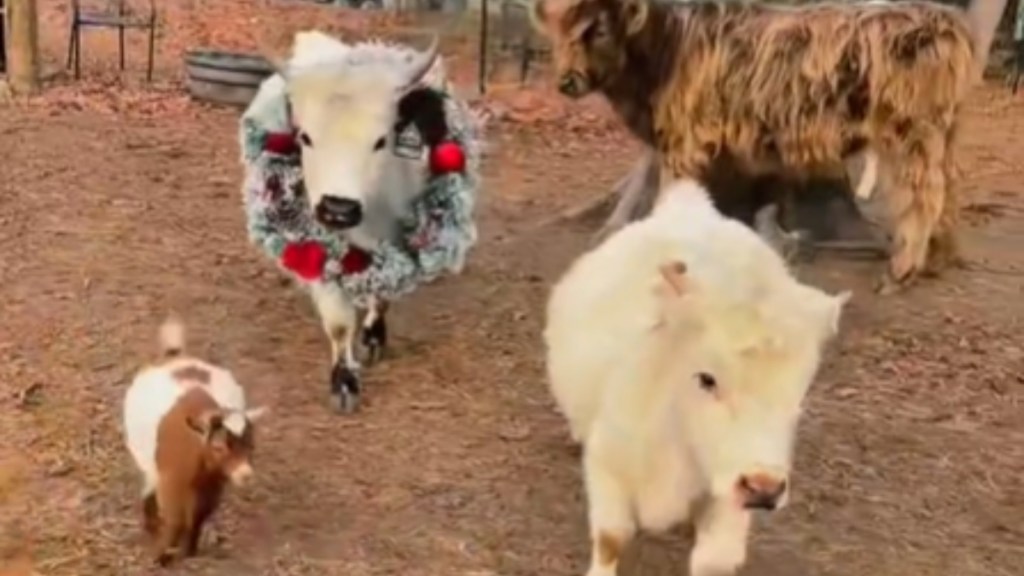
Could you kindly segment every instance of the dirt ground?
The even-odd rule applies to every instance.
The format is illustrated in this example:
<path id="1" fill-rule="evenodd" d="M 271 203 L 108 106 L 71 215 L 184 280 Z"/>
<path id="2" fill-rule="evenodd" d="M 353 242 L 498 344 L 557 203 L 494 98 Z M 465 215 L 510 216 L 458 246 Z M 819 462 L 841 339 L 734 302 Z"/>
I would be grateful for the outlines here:
<path id="1" fill-rule="evenodd" d="M 202 556 L 174 570 L 181 574 L 232 576 L 490 575 L 582 574 L 589 553 L 579 466 L 545 387 L 540 336 L 547 287 L 585 247 L 590 229 L 550 222 L 550 215 L 605 190 L 636 156 L 622 133 L 608 134 L 591 115 L 525 125 L 492 121 L 479 221 L 481 240 L 463 274 L 425 288 L 394 308 L 392 357 L 369 373 L 365 410 L 351 418 L 327 410 L 328 346 L 305 296 L 280 282 L 280 275 L 246 239 L 241 203 L 235 112 L 189 104 L 170 83 L 124 104 L 122 86 L 84 93 L 88 81 L 53 86 L 49 98 L 0 108 L 0 241 L 5 247 L 0 276 L 0 573 L 77 576 L 134 575 L 151 571 L 138 524 L 138 479 L 121 440 L 121 398 L 134 371 L 154 355 L 156 325 L 170 309 L 186 315 L 192 351 L 231 367 L 256 400 L 273 409 L 258 437 L 258 485 L 230 496 Z M 991 86 L 975 95 L 964 123 L 963 165 L 970 202 L 965 238 L 970 265 L 901 296 L 878 298 L 868 290 L 880 264 L 819 260 L 799 273 L 828 289 L 852 288 L 856 294 L 812 394 L 799 445 L 792 505 L 758 524 L 746 574 L 766 576 L 1016 576 L 1024 569 L 1024 327 L 1024 101 Z M 683 576 L 687 546 L 679 537 L 646 538 L 632 548 L 620 574 Z M 564 121 L 583 128 L 567 134 Z"/>

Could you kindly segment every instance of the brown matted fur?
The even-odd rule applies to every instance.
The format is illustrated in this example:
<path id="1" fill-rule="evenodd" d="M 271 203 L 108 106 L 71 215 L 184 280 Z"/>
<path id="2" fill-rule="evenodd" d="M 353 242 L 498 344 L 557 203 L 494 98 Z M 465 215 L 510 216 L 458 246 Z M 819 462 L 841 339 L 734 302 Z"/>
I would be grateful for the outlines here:
<path id="1" fill-rule="evenodd" d="M 984 61 L 974 47 L 987 52 L 999 14 L 988 23 L 976 15 L 1006 0 L 973 0 L 971 17 L 960 9 L 924 1 L 820 3 L 795 7 L 755 3 L 701 1 L 672 5 L 644 0 L 537 0 L 533 13 L 536 23 L 551 40 L 561 91 L 575 98 L 597 90 L 605 95 L 636 136 L 652 145 L 662 157 L 662 170 L 672 176 L 705 179 L 723 157 L 752 173 L 777 173 L 793 176 L 831 170 L 855 153 L 872 153 L 879 158 L 879 186 L 885 195 L 894 227 L 892 253 L 884 288 L 909 282 L 919 271 L 940 269 L 956 252 L 954 233 L 958 210 L 953 156 L 959 107 L 977 76 L 975 61 Z"/>

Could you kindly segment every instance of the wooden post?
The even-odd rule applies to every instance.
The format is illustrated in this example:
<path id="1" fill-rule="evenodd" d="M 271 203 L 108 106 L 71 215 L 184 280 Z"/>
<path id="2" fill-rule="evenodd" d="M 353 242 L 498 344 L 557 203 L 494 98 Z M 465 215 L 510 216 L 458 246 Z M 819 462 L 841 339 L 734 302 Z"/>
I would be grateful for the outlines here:
<path id="1" fill-rule="evenodd" d="M 38 16 L 36 0 L 6 0 L 6 5 L 9 48 L 8 55 L 8 78 L 13 92 L 21 94 L 30 94 L 39 90 L 39 67 Z"/>

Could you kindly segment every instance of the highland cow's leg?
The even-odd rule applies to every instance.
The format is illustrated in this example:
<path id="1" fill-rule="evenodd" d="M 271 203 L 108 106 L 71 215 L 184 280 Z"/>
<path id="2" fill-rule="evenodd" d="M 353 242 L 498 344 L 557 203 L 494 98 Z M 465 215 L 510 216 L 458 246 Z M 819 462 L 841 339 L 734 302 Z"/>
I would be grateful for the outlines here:
<path id="1" fill-rule="evenodd" d="M 929 275 L 938 275 L 944 270 L 952 266 L 957 266 L 963 263 L 960 253 L 956 230 L 958 222 L 958 206 L 956 206 L 956 200 L 951 194 L 947 193 L 946 202 L 935 231 L 930 240 L 924 272 Z"/>
<path id="2" fill-rule="evenodd" d="M 595 450 L 590 446 L 584 449 L 584 478 L 589 510 L 589 520 L 592 546 L 591 561 L 586 576 L 615 576 L 618 564 L 625 547 L 635 534 L 636 528 L 629 496 L 620 482 L 620 478 L 606 470 L 603 463 L 594 457 Z"/>
<path id="3" fill-rule="evenodd" d="M 332 367 L 330 381 L 330 392 L 332 401 L 340 412 L 349 413 L 355 411 L 358 407 L 361 390 L 359 374 L 361 367 L 355 357 L 354 344 L 357 327 L 357 310 L 347 299 L 337 284 L 317 283 L 311 286 L 310 292 L 331 345 Z"/>
<path id="4" fill-rule="evenodd" d="M 903 159 L 902 166 L 893 166 L 898 170 L 893 189 L 889 191 L 893 208 L 894 226 L 889 268 L 875 289 L 882 294 L 889 294 L 911 284 L 917 275 L 924 269 L 931 240 L 943 211 L 946 193 L 945 173 L 941 162 L 943 147 L 939 139 L 929 138 L 910 148 L 919 152 Z"/>
<path id="5" fill-rule="evenodd" d="M 958 176 L 954 153 L 956 149 L 955 142 L 956 128 L 952 127 L 947 134 L 945 153 L 943 157 L 943 170 L 945 177 L 945 201 L 934 233 L 931 238 L 925 270 L 927 274 L 934 275 L 939 274 L 945 268 L 962 264 L 956 232 L 959 223 L 960 207 L 958 188 Z"/>
<path id="6" fill-rule="evenodd" d="M 613 194 L 618 197 L 618 201 L 613 211 L 601 228 L 593 237 L 592 243 L 597 244 L 630 222 L 646 216 L 650 211 L 657 193 L 660 179 L 659 172 L 659 164 L 655 153 L 648 151 L 634 166 L 628 174 L 619 181 L 613 189 Z"/>
<path id="7" fill-rule="evenodd" d="M 716 498 L 709 502 L 696 518 L 696 541 L 690 557 L 690 576 L 728 576 L 733 574 L 744 564 L 746 557 L 747 540 L 751 521 L 751 513 L 741 508 L 734 502 Z"/>

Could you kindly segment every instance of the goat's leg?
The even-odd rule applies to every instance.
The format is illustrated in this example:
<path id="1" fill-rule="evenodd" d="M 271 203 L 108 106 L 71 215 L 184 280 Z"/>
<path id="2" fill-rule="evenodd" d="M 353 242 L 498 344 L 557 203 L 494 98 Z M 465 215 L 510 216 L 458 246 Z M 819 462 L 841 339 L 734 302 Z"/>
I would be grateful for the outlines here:
<path id="1" fill-rule="evenodd" d="M 173 482 L 162 480 L 158 482 L 156 496 L 160 519 L 160 524 L 154 547 L 155 562 L 161 566 L 168 566 L 173 562 L 176 548 L 178 547 L 185 528 L 186 498 L 175 490 Z"/>
<path id="2" fill-rule="evenodd" d="M 221 494 L 219 488 L 207 493 L 203 493 L 196 498 L 191 513 L 191 522 L 187 529 L 184 551 L 184 556 L 195 556 L 197 553 L 202 533 L 204 526 L 215 510 L 219 502 Z"/>
<path id="3" fill-rule="evenodd" d="M 373 297 L 362 322 L 362 343 L 366 351 L 366 362 L 371 365 L 376 363 L 382 359 L 384 350 L 387 345 L 388 335 L 385 317 L 388 309 L 388 302 L 377 297 Z"/>
<path id="4" fill-rule="evenodd" d="M 356 358 L 353 348 L 355 333 L 358 327 L 357 320 L 357 310 L 342 292 L 338 285 L 330 283 L 316 283 L 311 286 L 310 292 L 319 314 L 324 329 L 330 341 L 332 365 L 330 380 L 330 393 L 333 404 L 339 412 L 348 413 L 354 412 L 358 407 L 361 391 L 361 384 L 359 374 L 361 367 Z"/>
<path id="5" fill-rule="evenodd" d="M 143 527 L 145 532 L 151 537 L 155 537 L 158 533 L 160 525 L 159 512 L 156 490 L 143 495 L 142 505 L 143 521 Z"/>

